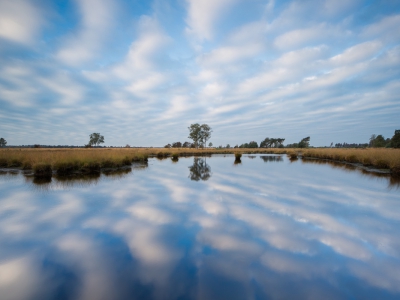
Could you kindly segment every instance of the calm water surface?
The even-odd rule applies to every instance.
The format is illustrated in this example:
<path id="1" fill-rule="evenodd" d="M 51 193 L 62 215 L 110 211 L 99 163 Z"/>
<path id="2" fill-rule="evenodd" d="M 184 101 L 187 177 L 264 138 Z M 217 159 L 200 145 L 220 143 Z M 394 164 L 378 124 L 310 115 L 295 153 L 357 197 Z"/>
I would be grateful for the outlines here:
<path id="1" fill-rule="evenodd" d="M 98 177 L 69 180 L 53 178 L 51 182 L 36 182 L 19 174 L 0 174 L 0 299 L 360 299 L 400 299 L 400 184 L 389 177 L 380 177 L 340 166 L 298 161 L 290 162 L 285 156 L 243 155 L 241 164 L 234 164 L 234 157 L 229 155 L 204 158 L 181 158 L 175 164 L 169 159 L 163 160 L 151 159 L 147 167 Z"/>

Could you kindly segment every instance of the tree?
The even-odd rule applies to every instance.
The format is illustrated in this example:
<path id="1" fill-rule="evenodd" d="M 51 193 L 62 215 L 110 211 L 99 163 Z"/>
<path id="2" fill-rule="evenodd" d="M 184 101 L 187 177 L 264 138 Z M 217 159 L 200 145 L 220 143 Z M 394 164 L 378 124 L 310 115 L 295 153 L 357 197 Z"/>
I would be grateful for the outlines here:
<path id="1" fill-rule="evenodd" d="M 227 144 L 226 147 L 227 148 L 229 149 L 230 148 L 230 144 Z"/>
<path id="2" fill-rule="evenodd" d="M 266 137 L 260 144 L 260 148 L 268 148 L 273 147 L 275 148 L 280 147 L 278 148 L 283 147 L 283 143 L 285 139 L 283 138 L 270 138 Z"/>
<path id="3" fill-rule="evenodd" d="M 254 141 L 252 141 L 248 144 L 248 148 L 258 148 L 258 143 Z"/>
<path id="4" fill-rule="evenodd" d="M 211 147 L 213 146 L 213 143 L 211 141 L 208 146 Z"/>
<path id="5" fill-rule="evenodd" d="M 100 135 L 100 133 L 93 133 L 91 134 L 90 135 L 90 139 L 88 144 L 91 146 L 95 145 L 96 146 L 97 146 L 102 143 L 104 143 L 104 136 Z"/>
<path id="6" fill-rule="evenodd" d="M 391 140 L 391 146 L 394 148 L 400 148 L 400 130 L 395 130 L 395 133 Z"/>
<path id="7" fill-rule="evenodd" d="M 375 139 L 376 139 L 376 135 L 374 134 L 372 134 L 370 138 L 369 146 L 372 147 L 373 147 Z"/>
<path id="8" fill-rule="evenodd" d="M 203 146 L 205 145 L 208 139 L 210 139 L 212 130 L 210 126 L 206 124 L 201 125 L 197 123 L 193 124 L 192 124 L 188 127 L 189 131 L 189 135 L 188 138 L 192 139 L 194 144 L 197 149 L 201 143 L 202 147 Z"/>
<path id="9" fill-rule="evenodd" d="M 181 142 L 176 142 L 172 144 L 172 147 L 175 148 L 181 148 L 182 146 Z"/>
<path id="10" fill-rule="evenodd" d="M 200 130 L 201 142 L 204 144 L 202 145 L 206 145 L 207 142 L 211 137 L 212 130 L 210 126 L 206 124 L 203 124 L 200 126 Z"/>
<path id="11" fill-rule="evenodd" d="M 7 143 L 7 142 L 4 138 L 0 138 L 0 147 L 5 147 Z"/>
<path id="12" fill-rule="evenodd" d="M 298 147 L 301 148 L 308 148 L 309 146 L 310 137 L 305 137 L 307 138 L 304 138 L 299 142 Z"/>
<path id="13" fill-rule="evenodd" d="M 189 135 L 188 138 L 192 139 L 194 144 L 195 148 L 198 148 L 198 144 L 201 137 L 200 132 L 201 131 L 200 124 L 196 123 L 195 124 L 191 124 L 189 128 L 188 126 L 189 131 Z"/>
<path id="14" fill-rule="evenodd" d="M 192 144 L 186 141 L 185 141 L 182 146 L 184 148 L 191 148 Z"/>
<path id="15" fill-rule="evenodd" d="M 381 135 L 379 135 L 374 139 L 373 144 L 372 146 L 375 147 L 385 147 L 386 143 L 385 138 Z"/>

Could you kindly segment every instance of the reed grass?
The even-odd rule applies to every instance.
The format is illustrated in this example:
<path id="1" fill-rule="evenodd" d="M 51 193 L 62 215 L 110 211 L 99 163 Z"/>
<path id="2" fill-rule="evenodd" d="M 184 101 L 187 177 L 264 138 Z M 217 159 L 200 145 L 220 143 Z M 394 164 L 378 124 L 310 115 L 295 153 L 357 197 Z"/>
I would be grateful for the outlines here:
<path id="1" fill-rule="evenodd" d="M 74 172 L 77 170 L 83 170 L 96 172 L 101 168 L 114 168 L 128 165 L 132 162 L 143 162 L 147 161 L 149 157 L 158 157 L 163 158 L 171 156 L 171 150 L 163 148 L 81 148 L 77 149 L 63 148 L 52 149 L 40 148 L 29 148 L 27 149 L 11 148 L 0 149 L 0 167 L 17 167 L 25 169 L 33 169 L 36 164 L 43 163 L 50 165 L 52 169 L 58 172 Z M 361 149 L 314 148 L 304 149 L 273 149 L 269 148 L 245 149 L 241 148 L 227 149 L 200 149 L 174 148 L 173 155 L 184 156 L 201 156 L 215 154 L 240 154 L 244 153 L 249 154 L 263 153 L 268 154 L 287 154 L 294 157 L 301 153 L 303 157 L 308 157 L 363 164 L 363 165 L 389 169 L 396 174 L 400 174 L 400 149 L 375 148 Z"/>
<path id="2" fill-rule="evenodd" d="M 340 149 L 332 148 L 326 149 L 320 148 L 312 149 L 302 150 L 302 157 L 325 159 L 342 162 L 346 162 L 360 164 L 373 167 L 380 169 L 390 169 L 392 173 L 399 175 L 400 173 L 400 149 L 377 148 L 357 149 Z"/>

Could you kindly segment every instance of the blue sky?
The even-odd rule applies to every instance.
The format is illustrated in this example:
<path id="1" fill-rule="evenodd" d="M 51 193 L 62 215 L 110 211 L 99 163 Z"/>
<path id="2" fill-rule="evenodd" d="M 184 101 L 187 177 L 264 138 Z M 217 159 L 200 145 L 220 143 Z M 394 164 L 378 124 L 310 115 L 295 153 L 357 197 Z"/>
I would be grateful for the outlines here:
<path id="1" fill-rule="evenodd" d="M 188 140 L 188 126 L 193 123 L 207 123 L 213 128 L 212 141 L 214 145 L 239 144 L 253 140 L 259 143 L 266 137 L 284 137 L 286 143 L 298 142 L 302 137 L 311 136 L 311 145 L 322 146 L 340 142 L 367 142 L 372 133 L 391 137 L 400 126 L 400 1 L 321 0 L 309 1 L 225 0 L 126 1 L 118 0 L 30 0 L 0 0 L 0 137 L 4 137 L 10 145 L 29 144 L 82 145 L 88 142 L 90 133 L 99 132 L 105 136 L 105 145 L 162 146 L 168 143 Z"/>

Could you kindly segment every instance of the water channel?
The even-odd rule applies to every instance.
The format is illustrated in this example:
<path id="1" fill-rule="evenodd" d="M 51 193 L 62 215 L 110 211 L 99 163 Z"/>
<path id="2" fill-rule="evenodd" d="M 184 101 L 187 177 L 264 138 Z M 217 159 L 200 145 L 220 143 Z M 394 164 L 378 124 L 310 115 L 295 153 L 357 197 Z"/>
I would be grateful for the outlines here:
<path id="1" fill-rule="evenodd" d="M 174 162 L 170 159 L 150 159 L 147 165 L 136 165 L 120 172 L 80 178 L 54 178 L 43 182 L 24 176 L 21 172 L 3 171 L 0 175 L 0 299 L 263 299 L 400 299 L 400 182 L 391 176 L 369 173 L 351 166 L 317 161 L 289 160 L 286 156 L 266 155 L 243 155 L 240 163 L 235 163 L 232 155 L 214 155 L 210 157 L 186 157 Z"/>

